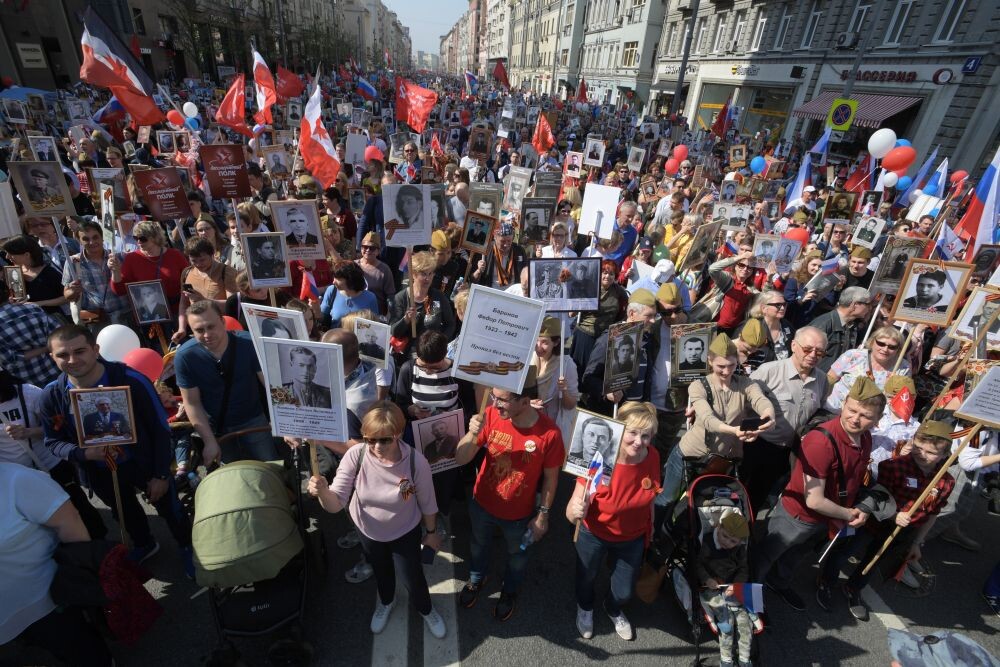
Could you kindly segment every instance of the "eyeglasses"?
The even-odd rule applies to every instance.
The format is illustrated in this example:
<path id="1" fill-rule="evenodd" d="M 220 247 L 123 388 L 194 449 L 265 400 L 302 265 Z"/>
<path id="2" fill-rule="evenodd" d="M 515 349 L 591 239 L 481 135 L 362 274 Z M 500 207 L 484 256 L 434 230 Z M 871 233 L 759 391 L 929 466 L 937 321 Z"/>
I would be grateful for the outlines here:
<path id="1" fill-rule="evenodd" d="M 416 152 L 415 149 L 404 149 L 403 152 L 405 153 L 409 153 Z"/>
<path id="2" fill-rule="evenodd" d="M 391 444 L 395 441 L 395 437 L 387 437 L 375 438 L 363 437 L 362 439 L 364 443 L 370 446 L 381 445 L 386 446 Z"/>
<path id="3" fill-rule="evenodd" d="M 554 233 L 550 235 L 554 238 L 565 238 L 567 234 L 563 233 Z"/>
<path id="4" fill-rule="evenodd" d="M 847 232 L 844 230 L 833 230 L 833 234 L 844 234 Z"/>
<path id="5" fill-rule="evenodd" d="M 808 356 L 814 353 L 820 356 L 825 355 L 826 349 L 822 347 L 801 345 L 801 344 L 796 343 L 802 351 L 804 355 Z"/>
<path id="6" fill-rule="evenodd" d="M 369 245 L 362 245 L 361 247 L 362 251 L 377 251 L 378 247 L 373 246 Z"/>
<path id="7" fill-rule="evenodd" d="M 875 344 L 890 351 L 894 351 L 898 349 L 899 345 L 895 343 L 892 343 L 879 340 L 874 340 Z"/>
<path id="8" fill-rule="evenodd" d="M 662 307 L 658 310 L 662 316 L 672 316 L 682 309 L 679 307 Z"/>
<path id="9" fill-rule="evenodd" d="M 137 242 L 142 243 L 146 242 L 149 238 L 145 236 L 136 236 L 134 237 Z"/>
<path id="10" fill-rule="evenodd" d="M 495 405 L 509 405 L 516 400 L 520 398 L 519 396 L 512 396 L 506 399 L 498 397 L 491 393 L 490 396 L 492 400 Z"/>
<path id="11" fill-rule="evenodd" d="M 784 302 L 776 302 L 765 304 L 772 307 L 774 307 L 779 310 L 781 309 L 785 309 L 787 306 L 787 302 L 782 301 Z"/>

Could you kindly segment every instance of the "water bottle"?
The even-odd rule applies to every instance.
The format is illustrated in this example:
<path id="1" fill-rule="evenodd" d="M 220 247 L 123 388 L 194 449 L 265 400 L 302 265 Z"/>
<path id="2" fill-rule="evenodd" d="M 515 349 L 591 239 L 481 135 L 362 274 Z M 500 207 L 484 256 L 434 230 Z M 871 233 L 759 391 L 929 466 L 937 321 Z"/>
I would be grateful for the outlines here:
<path id="1" fill-rule="evenodd" d="M 529 526 L 524 533 L 520 545 L 520 550 L 526 551 L 528 547 L 532 544 L 534 540 L 532 527 Z"/>
<path id="2" fill-rule="evenodd" d="M 464 277 L 459 277 L 456 281 L 452 291 L 453 294 L 457 294 L 465 282 Z"/>

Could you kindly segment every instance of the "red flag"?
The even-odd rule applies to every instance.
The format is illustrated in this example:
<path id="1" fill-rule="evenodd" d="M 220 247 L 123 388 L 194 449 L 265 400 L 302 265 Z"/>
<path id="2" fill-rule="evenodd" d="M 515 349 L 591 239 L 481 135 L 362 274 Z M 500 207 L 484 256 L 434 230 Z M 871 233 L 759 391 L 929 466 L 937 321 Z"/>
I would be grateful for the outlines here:
<path id="1" fill-rule="evenodd" d="M 253 70 L 256 92 L 256 99 L 258 111 L 254 116 L 258 123 L 269 124 L 273 122 L 270 107 L 277 102 L 277 93 L 274 79 L 262 56 L 254 48 L 253 53 Z"/>
<path id="2" fill-rule="evenodd" d="M 276 90 L 279 95 L 285 98 L 292 98 L 300 96 L 305 91 L 305 86 L 299 77 L 292 72 L 279 65 L 276 70 L 277 74 L 276 85 Z"/>
<path id="3" fill-rule="evenodd" d="M 871 170 L 871 156 L 867 153 L 863 160 L 850 171 L 844 185 L 844 189 L 849 192 L 859 191 L 864 188 L 864 184 L 868 182 L 868 177 Z M 860 210 L 861 201 L 861 197 L 856 197 L 857 203 L 856 210 Z M 873 214 L 878 212 L 876 210 Z"/>
<path id="4" fill-rule="evenodd" d="M 555 139 L 553 135 L 551 127 L 544 113 L 539 113 L 533 137 L 531 143 L 534 148 L 538 151 L 539 156 L 543 156 L 555 143 Z"/>
<path id="5" fill-rule="evenodd" d="M 137 60 L 141 60 L 141 50 L 137 35 L 133 33 L 130 43 L 129 47 L 131 52 Z"/>
<path id="6" fill-rule="evenodd" d="M 245 117 L 245 77 L 244 73 L 239 73 L 235 78 L 229 90 L 219 106 L 215 118 L 218 123 L 234 130 L 248 137 L 253 137 L 253 132 L 247 124 Z"/>
<path id="7" fill-rule="evenodd" d="M 711 128 L 711 132 L 721 138 L 725 138 L 727 132 L 729 127 L 730 116 L 729 111 L 729 107 L 731 99 L 731 95 L 724 104 Z"/>
<path id="8" fill-rule="evenodd" d="M 321 114 L 322 108 L 320 87 L 316 86 L 307 103 L 300 125 L 301 134 L 299 141 L 300 151 L 305 167 L 320 183 L 324 189 L 330 187 L 335 181 L 341 165 L 330 137 L 323 124 Z"/>
<path id="9" fill-rule="evenodd" d="M 902 387 L 890 401 L 890 405 L 893 411 L 896 415 L 908 422 L 912 416 L 915 408 L 915 395 L 906 387 Z"/>
<path id="10" fill-rule="evenodd" d="M 579 102 L 587 102 L 587 87 L 584 79 L 581 77 L 580 85 L 579 86 L 576 99 Z"/>
<path id="11" fill-rule="evenodd" d="M 492 73 L 497 82 L 510 89 L 510 84 L 508 76 L 502 60 L 498 60 Z"/>
<path id="12" fill-rule="evenodd" d="M 443 155 L 444 151 L 439 140 L 437 131 L 432 135 L 431 144 L 431 148 L 432 154 Z"/>
<path id="13" fill-rule="evenodd" d="M 434 91 L 424 88 L 401 77 L 396 77 L 395 81 L 396 95 L 396 119 L 404 121 L 412 129 L 417 132 L 422 132 L 433 108 L 437 101 L 438 97 Z"/>

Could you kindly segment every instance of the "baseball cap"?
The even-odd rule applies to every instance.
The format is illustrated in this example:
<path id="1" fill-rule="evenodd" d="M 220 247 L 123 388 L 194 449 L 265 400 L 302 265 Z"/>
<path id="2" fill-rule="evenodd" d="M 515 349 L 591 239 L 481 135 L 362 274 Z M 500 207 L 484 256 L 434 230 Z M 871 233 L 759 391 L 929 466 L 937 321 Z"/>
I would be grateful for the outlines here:
<path id="1" fill-rule="evenodd" d="M 810 185 L 803 188 L 803 192 L 816 192 L 816 188 Z"/>

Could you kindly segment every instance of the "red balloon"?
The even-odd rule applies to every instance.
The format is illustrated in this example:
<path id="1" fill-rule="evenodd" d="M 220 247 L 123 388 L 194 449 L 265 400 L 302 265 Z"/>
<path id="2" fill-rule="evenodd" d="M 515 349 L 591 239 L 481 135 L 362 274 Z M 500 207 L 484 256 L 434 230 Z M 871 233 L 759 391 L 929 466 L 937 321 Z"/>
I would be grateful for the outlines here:
<path id="1" fill-rule="evenodd" d="M 685 160 L 688 156 L 688 149 L 686 145 L 680 144 L 673 148 L 673 152 L 672 153 L 673 157 L 680 161 Z"/>
<path id="2" fill-rule="evenodd" d="M 809 241 L 810 237 L 809 231 L 803 228 L 792 228 L 786 232 L 783 236 L 785 238 L 798 241 L 804 248 Z"/>
<path id="3" fill-rule="evenodd" d="M 968 177 L 968 172 L 964 170 L 958 170 L 953 173 L 950 177 L 950 183 L 954 184 Z"/>
<path id="4" fill-rule="evenodd" d="M 163 369 L 163 363 L 161 355 L 149 348 L 136 348 L 125 354 L 122 359 L 125 364 L 137 370 L 147 377 L 152 382 L 158 381 Z"/>
<path id="5" fill-rule="evenodd" d="M 679 165 L 680 161 L 677 159 L 672 157 L 667 160 L 664 167 L 667 174 L 671 176 L 675 175 L 679 169 Z"/>
<path id="6" fill-rule="evenodd" d="M 916 158 L 916 150 L 910 146 L 899 146 L 893 149 L 882 159 L 882 167 L 890 171 L 898 172 L 901 170 L 905 172 Z"/>
<path id="7" fill-rule="evenodd" d="M 184 117 L 180 112 L 175 109 L 171 109 L 166 113 L 167 120 L 175 125 L 182 126 L 184 125 Z"/>
<path id="8" fill-rule="evenodd" d="M 237 319 L 227 315 L 223 317 L 225 324 L 225 329 L 228 331 L 243 331 L 244 329 Z"/>

